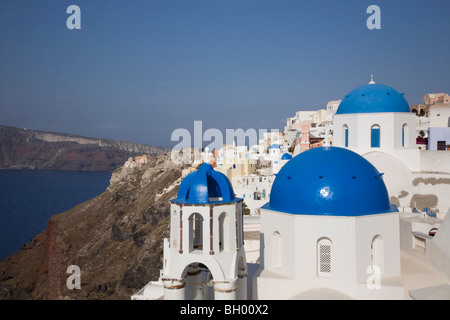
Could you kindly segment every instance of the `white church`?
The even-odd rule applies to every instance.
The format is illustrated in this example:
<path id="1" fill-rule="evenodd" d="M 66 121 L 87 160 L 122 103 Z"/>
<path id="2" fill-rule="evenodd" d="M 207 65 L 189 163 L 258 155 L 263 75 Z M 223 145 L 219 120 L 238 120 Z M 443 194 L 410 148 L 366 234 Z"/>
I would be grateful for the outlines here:
<path id="1" fill-rule="evenodd" d="M 385 153 L 389 154 L 398 159 L 413 171 L 420 171 L 420 152 L 416 145 L 416 116 L 411 112 L 403 94 L 389 86 L 375 83 L 373 76 L 369 84 L 361 86 L 353 90 L 343 98 L 334 117 L 333 126 L 333 145 L 347 148 L 361 154 L 382 150 Z"/>
<path id="2" fill-rule="evenodd" d="M 173 300 L 207 299 L 224 300 L 327 299 L 405 299 L 405 293 L 401 265 L 401 220 L 397 206 L 392 204 L 383 174 L 361 154 L 380 149 L 390 157 L 394 157 L 410 170 L 420 170 L 420 156 L 414 147 L 415 123 L 402 95 L 390 87 L 375 84 L 373 80 L 368 85 L 355 89 L 344 98 L 335 117 L 333 146 L 320 147 L 306 151 L 287 161 L 277 174 L 272 186 L 269 202 L 260 208 L 260 224 L 259 259 L 254 263 L 248 263 L 246 258 L 242 209 L 242 199 L 236 198 L 231 184 L 226 176 L 216 171 L 207 163 L 202 164 L 198 170 L 185 177 L 180 186 L 176 199 L 171 200 L 170 238 L 164 240 L 163 266 L 159 278 L 151 282 L 130 298 L 134 300 Z M 443 252 L 450 252 L 448 233 L 438 234 Z M 446 231 L 450 227 L 447 216 Z M 450 266 L 443 262 L 443 268 Z"/>

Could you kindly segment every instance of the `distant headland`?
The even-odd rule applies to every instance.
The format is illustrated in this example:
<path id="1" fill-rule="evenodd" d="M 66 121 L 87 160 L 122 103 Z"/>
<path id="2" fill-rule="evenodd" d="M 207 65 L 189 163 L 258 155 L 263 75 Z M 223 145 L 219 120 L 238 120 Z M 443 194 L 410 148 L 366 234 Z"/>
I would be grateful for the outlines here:
<path id="1" fill-rule="evenodd" d="M 36 130 L 24 129 L 0 125 L 0 169 L 30 169 L 84 171 L 112 171 L 121 166 L 131 157 L 144 155 L 153 156 L 168 152 L 169 148 L 160 147 L 116 140 L 93 138 L 61 133 L 55 133 Z"/>

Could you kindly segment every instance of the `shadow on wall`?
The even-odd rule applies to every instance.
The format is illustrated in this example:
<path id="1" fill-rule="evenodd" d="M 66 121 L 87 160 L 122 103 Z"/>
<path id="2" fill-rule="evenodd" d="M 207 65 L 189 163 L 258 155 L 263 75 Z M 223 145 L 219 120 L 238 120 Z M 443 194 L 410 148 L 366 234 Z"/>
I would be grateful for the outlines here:
<path id="1" fill-rule="evenodd" d="M 421 211 L 425 209 L 426 208 L 437 208 L 438 204 L 438 198 L 436 195 L 432 194 L 414 194 L 411 198 L 410 202 L 410 206 L 411 208 L 415 208 Z"/>
<path id="2" fill-rule="evenodd" d="M 247 287 L 248 289 L 247 296 L 248 300 L 258 300 L 258 292 L 257 287 L 256 278 L 259 277 L 264 268 L 264 260 L 265 262 L 264 255 L 264 233 L 260 233 L 260 254 L 259 263 L 247 263 L 247 267 L 248 275 L 247 279 L 248 283 Z"/>

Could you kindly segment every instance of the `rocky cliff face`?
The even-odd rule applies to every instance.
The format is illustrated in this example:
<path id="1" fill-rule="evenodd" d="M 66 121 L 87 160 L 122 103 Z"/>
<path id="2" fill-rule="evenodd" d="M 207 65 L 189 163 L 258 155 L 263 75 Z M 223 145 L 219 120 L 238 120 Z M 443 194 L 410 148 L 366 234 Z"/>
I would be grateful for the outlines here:
<path id="1" fill-rule="evenodd" d="M 64 213 L 53 216 L 49 221 L 47 229 L 33 239 L 18 252 L 0 262 L 0 298 L 9 299 L 128 299 L 149 281 L 158 279 L 160 270 L 162 266 L 163 238 L 168 237 L 170 204 L 169 200 L 175 197 L 181 178 L 194 169 L 187 166 L 172 164 L 168 153 L 156 157 L 155 162 L 141 168 L 129 169 L 122 167 L 113 172 L 110 185 L 104 193 Z M 66 283 L 71 274 L 65 273 L 70 265 L 80 266 L 81 274 L 81 289 L 68 289 Z"/>
<path id="2" fill-rule="evenodd" d="M 5 126 L 0 126 L 0 169 L 36 169 L 59 170 L 111 171 L 121 166 L 130 157 L 143 154 L 152 155 L 156 155 L 168 152 L 168 148 L 164 148 L 114 140 L 88 138 L 79 136 L 64 134 L 22 129 Z"/>

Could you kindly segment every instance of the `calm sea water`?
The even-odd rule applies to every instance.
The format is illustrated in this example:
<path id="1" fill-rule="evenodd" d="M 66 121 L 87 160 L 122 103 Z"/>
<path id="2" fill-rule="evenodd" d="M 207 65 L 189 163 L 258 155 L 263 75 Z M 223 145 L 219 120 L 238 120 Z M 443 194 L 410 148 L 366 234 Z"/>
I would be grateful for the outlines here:
<path id="1" fill-rule="evenodd" d="M 19 250 L 21 246 L 28 242 L 35 236 L 46 229 L 48 220 L 52 215 L 66 211 L 83 202 L 95 197 L 105 191 L 111 177 L 111 172 L 76 172 L 29 170 L 0 170 L 0 260 Z"/>

